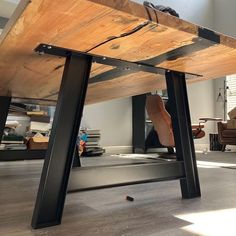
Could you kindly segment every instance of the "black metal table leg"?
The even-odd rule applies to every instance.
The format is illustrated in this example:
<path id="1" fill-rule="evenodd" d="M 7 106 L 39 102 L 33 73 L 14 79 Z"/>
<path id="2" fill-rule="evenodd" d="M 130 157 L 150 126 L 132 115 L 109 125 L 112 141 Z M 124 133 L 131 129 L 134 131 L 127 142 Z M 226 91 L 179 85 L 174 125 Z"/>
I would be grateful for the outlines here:
<path id="1" fill-rule="evenodd" d="M 4 96 L 0 96 L 0 144 L 1 142 L 1 141 L 3 134 L 7 118 L 10 105 L 11 101 L 11 97 Z"/>
<path id="2" fill-rule="evenodd" d="M 132 97 L 132 139 L 133 153 L 144 153 L 146 152 L 145 141 L 145 125 L 146 119 L 145 112 L 146 94 L 141 94 L 143 95 L 139 95 Z"/>
<path id="3" fill-rule="evenodd" d="M 76 146 L 73 159 L 73 165 L 74 169 L 76 167 L 81 167 L 80 157 L 79 154 L 79 150 L 77 149 L 79 149 L 77 145 Z"/>
<path id="4" fill-rule="evenodd" d="M 179 73 L 171 71 L 166 71 L 166 79 L 171 109 L 171 113 L 175 142 L 177 156 L 178 160 L 184 160 L 185 174 L 186 177 L 180 180 L 182 195 L 183 198 L 192 198 L 201 196 L 200 187 L 198 175 L 194 145 L 192 136 L 191 123 L 188 100 L 185 77 L 184 73 Z"/>
<path id="5" fill-rule="evenodd" d="M 75 149 L 77 137 L 84 105 L 89 75 L 91 68 L 92 58 L 91 56 L 83 55 L 80 56 L 72 54 L 67 57 L 62 79 L 60 91 L 52 128 L 48 149 L 46 155 L 42 173 L 32 221 L 32 228 L 38 228 L 60 224 L 62 216 L 67 189 L 68 181 Z"/>

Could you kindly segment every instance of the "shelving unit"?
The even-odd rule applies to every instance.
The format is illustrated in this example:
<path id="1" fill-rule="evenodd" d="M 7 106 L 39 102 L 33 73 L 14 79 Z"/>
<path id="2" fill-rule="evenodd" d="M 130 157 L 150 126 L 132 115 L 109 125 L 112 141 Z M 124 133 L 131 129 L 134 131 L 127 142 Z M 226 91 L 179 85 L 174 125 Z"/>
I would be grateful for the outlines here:
<path id="1" fill-rule="evenodd" d="M 24 136 L 27 130 L 27 128 L 30 124 L 30 119 L 28 115 L 27 117 L 27 112 L 26 105 L 24 104 L 19 104 L 14 102 L 9 99 L 7 100 L 5 97 L 1 97 L 1 102 L 5 102 L 7 101 L 5 109 L 5 113 L 3 117 L 2 115 L 3 122 L 4 120 L 3 124 L 5 124 L 7 119 L 19 121 L 20 125 L 20 126 L 16 128 L 13 135 L 17 135 Z M 6 147 L 6 149 L 1 149 L 0 152 L 0 161 L 11 161 L 24 160 L 45 159 L 46 149 L 37 148 L 37 149 L 32 150 L 30 149 L 24 149 L 20 147 L 18 149 L 17 145 L 21 143 L 16 143 L 13 139 L 13 143 L 17 144 L 14 148 Z M 2 125 L 1 130 L 0 136 L 2 137 L 3 135 L 5 125 Z M 9 144 L 11 144 L 11 140 L 10 139 Z M 22 143 L 23 145 L 23 141 L 22 139 Z M 25 147 L 26 148 L 26 144 Z"/>

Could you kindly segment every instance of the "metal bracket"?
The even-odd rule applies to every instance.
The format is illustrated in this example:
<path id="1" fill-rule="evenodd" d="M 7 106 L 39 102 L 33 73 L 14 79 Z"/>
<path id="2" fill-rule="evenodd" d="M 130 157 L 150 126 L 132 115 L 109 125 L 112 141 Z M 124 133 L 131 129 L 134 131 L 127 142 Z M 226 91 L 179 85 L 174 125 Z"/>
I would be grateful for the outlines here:
<path id="1" fill-rule="evenodd" d="M 188 56 L 194 53 L 208 48 L 213 46 L 217 43 L 219 43 L 219 37 L 211 31 L 206 29 L 200 28 L 199 29 L 199 37 L 197 37 L 193 39 L 191 44 L 185 45 L 180 47 L 164 53 L 152 58 L 135 62 L 133 62 L 139 65 L 145 65 L 151 67 L 160 68 L 162 67 L 158 67 L 158 65 L 165 61 L 170 61 L 187 56 Z M 135 71 L 129 70 L 121 70 L 121 68 L 115 68 L 100 74 L 99 74 L 89 80 L 93 83 L 103 81 L 119 77 L 130 74 L 131 74 Z M 193 79 L 194 77 L 198 77 L 203 76 L 198 74 L 186 73 L 185 71 L 185 75 L 186 79 Z M 182 73 L 178 71 L 177 71 L 175 72 Z M 164 74 L 162 73 L 157 73 L 160 74 Z"/>
<path id="2" fill-rule="evenodd" d="M 121 76 L 124 75 L 130 74 L 135 72 L 142 71 L 156 74 L 165 75 L 166 69 L 161 67 L 157 67 L 149 64 L 144 61 L 136 62 L 131 62 L 127 61 L 99 55 L 92 54 L 65 48 L 50 45 L 46 44 L 40 44 L 35 48 L 35 52 L 36 52 L 41 55 L 46 54 L 53 55 L 61 57 L 66 57 L 73 54 L 74 55 L 80 56 L 84 55 L 91 56 L 93 59 L 93 63 L 95 63 L 107 65 L 115 67 L 115 69 L 113 69 L 94 77 L 89 79 L 89 84 L 93 83 L 102 82 L 107 80 L 111 80 Z M 191 73 L 185 73 L 188 78 L 193 78 L 202 76 L 202 75 Z M 104 76 L 107 72 L 110 76 Z M 118 74 L 113 72 L 118 71 Z M 110 72 L 112 72 L 112 75 L 110 75 Z M 182 72 L 176 71 L 177 72 L 181 73 Z"/>
<path id="3" fill-rule="evenodd" d="M 208 29 L 203 27 L 199 27 L 198 30 L 198 36 L 203 39 L 208 40 L 210 42 L 211 42 L 215 43 L 220 44 L 220 35 L 211 30 Z"/>

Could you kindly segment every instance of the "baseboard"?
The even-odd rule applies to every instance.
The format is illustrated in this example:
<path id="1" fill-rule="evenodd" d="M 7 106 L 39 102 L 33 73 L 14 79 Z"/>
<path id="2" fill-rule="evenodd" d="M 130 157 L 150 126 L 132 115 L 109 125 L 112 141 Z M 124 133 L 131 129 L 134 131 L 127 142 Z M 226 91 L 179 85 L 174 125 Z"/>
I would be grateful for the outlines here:
<path id="1" fill-rule="evenodd" d="M 105 153 L 112 154 L 127 154 L 132 153 L 132 146 L 109 146 L 105 147 L 102 147 L 105 149 Z"/>
<path id="2" fill-rule="evenodd" d="M 236 152 L 236 145 L 226 145 L 226 150 L 230 150 L 231 151 Z"/>
<path id="3" fill-rule="evenodd" d="M 209 144 L 194 144 L 195 146 L 195 150 L 198 151 L 208 151 L 209 149 Z"/>
<path id="4" fill-rule="evenodd" d="M 132 153 L 132 146 L 106 146 L 108 147 L 104 147 L 105 151 L 105 153 L 112 154 L 128 154 Z M 209 144 L 195 144 L 195 151 L 198 152 L 205 152 L 209 151 Z M 236 152 L 236 147 L 235 145 L 233 146 L 227 145 L 226 148 L 229 149 L 234 152 L 235 150 Z M 159 151 L 161 150 L 159 149 L 158 149 Z"/>
<path id="5" fill-rule="evenodd" d="M 210 145 L 208 144 L 195 144 L 195 150 L 198 151 L 204 151 L 202 152 L 206 151 L 210 151 Z M 226 145 L 226 151 L 229 150 L 233 152 L 236 152 L 236 145 Z"/>
<path id="6" fill-rule="evenodd" d="M 106 146 L 108 147 L 104 147 L 105 151 L 105 153 L 112 154 L 127 154 L 132 153 L 132 146 Z M 195 144 L 195 150 L 198 151 L 209 151 L 209 144 Z M 162 149 L 158 149 L 158 151 L 163 151 Z"/>

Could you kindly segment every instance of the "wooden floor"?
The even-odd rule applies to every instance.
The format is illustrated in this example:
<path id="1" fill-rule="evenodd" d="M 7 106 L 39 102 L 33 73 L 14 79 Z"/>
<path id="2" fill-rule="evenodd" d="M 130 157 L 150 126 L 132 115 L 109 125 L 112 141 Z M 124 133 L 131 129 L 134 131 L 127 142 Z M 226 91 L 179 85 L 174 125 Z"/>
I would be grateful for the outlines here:
<path id="1" fill-rule="evenodd" d="M 236 235 L 235 221 L 236 217 L 236 157 L 236 153 L 221 153 L 211 152 L 206 155 L 202 154 L 198 154 L 199 166 L 199 170 L 202 192 L 202 198 L 187 200 L 182 200 L 178 181 L 170 181 L 100 190 L 83 192 L 70 194 L 67 196 L 62 225 L 54 227 L 37 230 L 31 230 L 30 223 L 42 165 L 42 161 L 34 161 L 4 162 L 0 163 L 0 236 L 7 236 L 53 235 L 60 236 L 65 235 L 102 236 L 107 235 L 111 236 L 132 235 L 138 236 L 161 235 L 161 236 L 176 235 L 182 236 L 189 235 Z M 134 197 L 134 201 L 130 202 L 125 199 L 127 195 Z M 234 166 L 227 167 L 226 163 L 231 163 L 235 164 Z"/>

